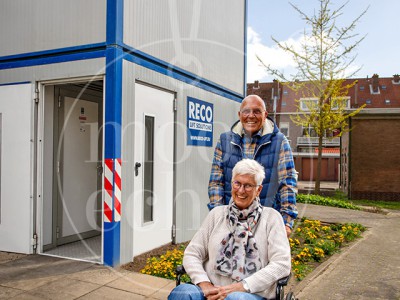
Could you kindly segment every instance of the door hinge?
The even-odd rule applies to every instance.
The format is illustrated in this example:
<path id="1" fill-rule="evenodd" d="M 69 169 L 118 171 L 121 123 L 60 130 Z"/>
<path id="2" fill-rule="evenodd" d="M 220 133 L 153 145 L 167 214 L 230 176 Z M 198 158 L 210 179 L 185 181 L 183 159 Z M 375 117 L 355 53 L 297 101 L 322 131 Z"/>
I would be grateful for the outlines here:
<path id="1" fill-rule="evenodd" d="M 35 98 L 33 100 L 36 102 L 34 103 L 39 103 L 39 91 L 36 87 L 35 92 Z"/>
<path id="2" fill-rule="evenodd" d="M 61 162 L 57 161 L 57 173 L 60 173 L 60 163 Z"/>
<path id="3" fill-rule="evenodd" d="M 58 239 L 60 236 L 60 231 L 59 226 L 56 226 L 56 238 Z"/>
<path id="4" fill-rule="evenodd" d="M 176 225 L 174 225 L 176 224 L 172 225 L 172 231 L 171 229 L 172 239 L 174 239 L 176 238 Z"/>
<path id="5" fill-rule="evenodd" d="M 38 235 L 35 233 L 33 234 L 32 243 L 34 253 L 36 253 L 36 251 L 38 243 Z"/>
<path id="6" fill-rule="evenodd" d="M 61 105 L 61 96 L 59 96 L 58 99 L 58 106 L 60 109 Z"/>
<path id="7" fill-rule="evenodd" d="M 173 102 L 173 107 L 174 111 L 177 111 L 177 99 L 175 98 Z"/>

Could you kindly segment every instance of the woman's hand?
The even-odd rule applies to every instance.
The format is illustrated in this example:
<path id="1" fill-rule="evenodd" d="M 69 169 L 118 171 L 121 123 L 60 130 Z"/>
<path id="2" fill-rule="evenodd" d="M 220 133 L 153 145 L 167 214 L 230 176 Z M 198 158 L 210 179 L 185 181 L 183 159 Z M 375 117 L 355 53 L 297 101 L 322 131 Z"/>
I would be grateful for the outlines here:
<path id="1" fill-rule="evenodd" d="M 208 282 L 200 282 L 198 285 L 201 289 L 202 290 L 204 295 L 206 298 L 207 299 L 219 299 L 217 298 L 209 298 L 218 294 L 218 287 L 215 287 L 212 283 Z"/>
<path id="2" fill-rule="evenodd" d="M 210 283 L 208 284 L 212 286 L 212 289 L 207 290 L 210 291 L 207 295 L 201 285 L 202 283 L 199 284 L 207 300 L 221 300 L 226 298 L 228 294 L 238 291 L 242 292 L 246 292 L 241 282 L 237 282 L 226 286 L 222 286 L 218 287 L 219 286 L 214 286 Z"/>

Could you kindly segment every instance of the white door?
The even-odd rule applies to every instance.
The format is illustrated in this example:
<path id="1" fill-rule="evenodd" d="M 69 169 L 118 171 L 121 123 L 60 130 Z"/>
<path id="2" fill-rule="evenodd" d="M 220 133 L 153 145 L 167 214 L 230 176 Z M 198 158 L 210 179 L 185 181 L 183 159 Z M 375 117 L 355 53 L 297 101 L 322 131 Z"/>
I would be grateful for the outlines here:
<path id="1" fill-rule="evenodd" d="M 135 159 L 134 196 L 134 255 L 142 253 L 172 241 L 171 234 L 173 218 L 173 183 L 174 118 L 174 94 L 140 84 L 135 84 L 135 138 L 134 155 Z"/>
<path id="2" fill-rule="evenodd" d="M 60 116 L 60 131 L 59 144 L 60 150 L 57 156 L 59 159 L 59 187 L 57 227 L 57 245 L 92 236 L 99 234 L 98 227 L 99 222 L 98 217 L 100 191 L 98 191 L 99 182 L 101 179 L 101 174 L 98 169 L 99 161 L 98 149 L 101 138 L 98 119 L 99 109 L 99 104 L 94 101 L 85 100 L 83 95 L 78 98 L 65 96 L 61 91 Z"/>
<path id="3" fill-rule="evenodd" d="M 33 232 L 33 196 L 31 192 L 31 179 L 32 165 L 31 154 L 33 150 L 33 146 L 31 133 L 32 127 L 32 105 L 33 101 L 32 90 L 32 84 L 18 84 L 16 85 L 0 86 L 0 250 L 21 253 L 32 253 L 32 248 L 31 243 Z"/>

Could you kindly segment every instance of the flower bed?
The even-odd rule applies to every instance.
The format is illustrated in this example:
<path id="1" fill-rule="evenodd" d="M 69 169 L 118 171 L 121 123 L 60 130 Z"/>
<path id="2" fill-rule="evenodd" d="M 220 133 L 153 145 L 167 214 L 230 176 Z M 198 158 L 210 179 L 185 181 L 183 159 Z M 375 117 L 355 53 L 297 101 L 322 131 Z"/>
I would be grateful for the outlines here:
<path id="1" fill-rule="evenodd" d="M 319 264 L 341 248 L 344 245 L 361 236 L 361 232 L 365 231 L 365 227 L 359 224 L 352 223 L 338 224 L 327 224 L 320 221 L 303 218 L 296 221 L 292 235 L 289 240 L 292 256 L 292 272 L 296 279 L 300 281 L 308 274 Z M 175 279 L 175 272 L 176 266 L 182 264 L 183 255 L 185 246 L 181 245 L 160 256 L 148 258 L 146 266 L 139 272 L 146 274 L 169 279 Z M 184 275 L 181 281 L 186 282 L 190 280 L 188 276 Z"/>
<path id="2" fill-rule="evenodd" d="M 292 271 L 295 277 L 300 281 L 320 263 L 339 250 L 343 245 L 352 241 L 356 238 L 360 237 L 362 232 L 365 231 L 365 227 L 359 224 L 352 223 L 338 224 L 322 224 L 321 221 L 303 218 L 295 223 L 295 227 L 294 232 L 289 240 L 292 254 Z"/>

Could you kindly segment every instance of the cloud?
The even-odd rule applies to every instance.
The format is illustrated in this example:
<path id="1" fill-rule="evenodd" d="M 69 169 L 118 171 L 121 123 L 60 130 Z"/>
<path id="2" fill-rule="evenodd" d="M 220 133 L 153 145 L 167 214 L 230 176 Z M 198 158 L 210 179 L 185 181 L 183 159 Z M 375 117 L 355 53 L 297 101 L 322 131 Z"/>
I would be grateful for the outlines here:
<path id="1" fill-rule="evenodd" d="M 265 65 L 269 65 L 274 69 L 276 69 L 285 74 L 286 77 L 290 79 L 296 72 L 296 65 L 291 55 L 280 49 L 277 45 L 268 46 L 264 44 L 260 36 L 252 27 L 248 27 L 247 32 L 247 82 L 251 83 L 258 79 L 261 82 L 270 82 L 275 78 L 269 74 L 265 68 L 257 58 L 256 56 L 260 57 Z M 307 44 L 311 45 L 315 42 L 311 39 L 306 41 L 302 31 L 298 31 L 286 40 L 279 42 L 282 44 L 286 44 L 293 47 L 295 51 L 301 53 L 302 51 L 302 45 Z M 359 65 L 353 63 L 344 72 L 343 76 L 347 77 L 359 68 Z"/>
<path id="2" fill-rule="evenodd" d="M 290 55 L 285 52 L 274 45 L 270 47 L 263 44 L 259 34 L 250 27 L 248 27 L 247 32 L 247 82 L 254 82 L 254 80 L 264 81 L 272 81 L 273 77 L 269 74 L 259 61 L 256 56 L 260 57 L 264 64 L 269 65 L 273 68 L 282 71 L 286 73 L 294 71 L 294 62 Z M 286 42 L 289 44 L 293 45 L 297 48 L 300 43 L 300 39 L 289 38 Z"/>

